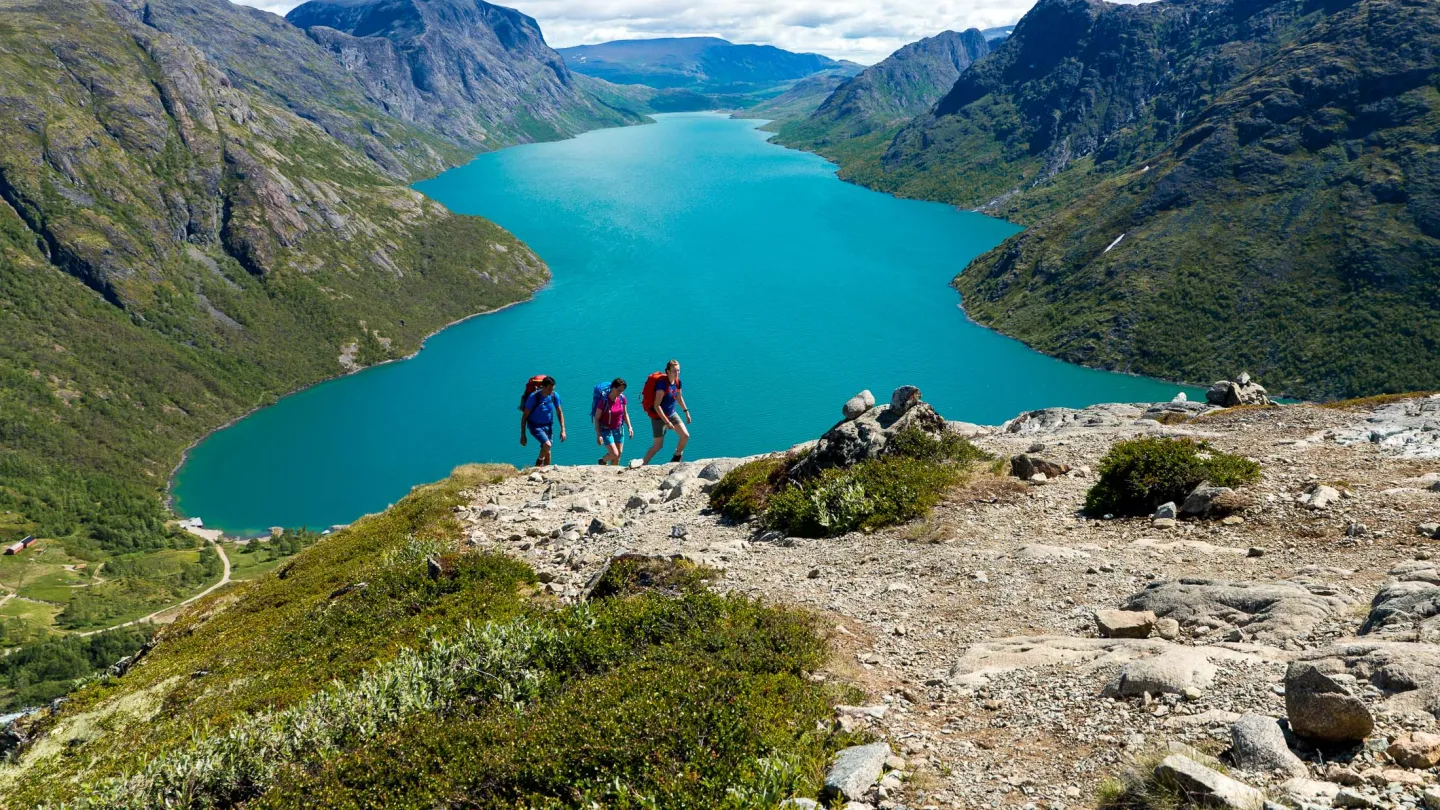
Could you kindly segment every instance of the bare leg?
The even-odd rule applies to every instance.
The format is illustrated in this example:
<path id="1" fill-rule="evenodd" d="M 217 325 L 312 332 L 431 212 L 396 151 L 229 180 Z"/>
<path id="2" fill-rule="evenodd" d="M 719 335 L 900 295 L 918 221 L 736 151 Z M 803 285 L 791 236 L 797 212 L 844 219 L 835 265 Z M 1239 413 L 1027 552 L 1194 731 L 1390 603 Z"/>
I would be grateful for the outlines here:
<path id="1" fill-rule="evenodd" d="M 664 440 L 664 435 L 655 438 L 652 445 L 644 456 L 643 464 L 649 464 L 653 457 L 663 448 Z"/>
<path id="2" fill-rule="evenodd" d="M 612 443 L 606 444 L 607 450 L 604 462 L 611 464 L 618 465 L 620 460 L 621 452 L 619 445 Z"/>
<path id="3" fill-rule="evenodd" d="M 675 429 L 678 435 L 678 441 L 674 455 L 676 457 L 681 457 L 690 437 L 687 426 L 678 418 L 675 418 Z"/>
<path id="4" fill-rule="evenodd" d="M 552 443 L 546 442 L 541 445 L 539 458 L 537 460 L 537 466 L 549 466 L 551 463 L 551 455 Z"/>

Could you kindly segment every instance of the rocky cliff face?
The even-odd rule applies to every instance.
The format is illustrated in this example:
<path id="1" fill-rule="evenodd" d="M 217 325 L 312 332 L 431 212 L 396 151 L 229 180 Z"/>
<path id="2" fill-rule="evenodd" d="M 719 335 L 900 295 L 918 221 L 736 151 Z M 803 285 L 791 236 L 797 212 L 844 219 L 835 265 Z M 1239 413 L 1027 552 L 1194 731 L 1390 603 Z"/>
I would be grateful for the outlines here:
<path id="1" fill-rule="evenodd" d="M 442 134 L 460 144 L 491 146 L 572 135 L 593 127 L 636 122 L 637 114 L 604 106 L 576 83 L 560 56 L 546 45 L 536 21 L 514 10 L 475 0 L 378 0 L 369 3 L 346 0 L 312 0 L 290 11 L 286 20 L 306 31 L 389 115 Z"/>
<path id="2" fill-rule="evenodd" d="M 911 118 L 926 111 L 951 88 L 964 70 L 990 52 L 986 37 L 976 28 L 961 33 L 950 31 L 906 45 L 881 62 L 867 69 L 836 90 L 810 117 L 809 125 L 826 127 L 826 137 L 832 139 L 858 136 L 906 122 Z"/>

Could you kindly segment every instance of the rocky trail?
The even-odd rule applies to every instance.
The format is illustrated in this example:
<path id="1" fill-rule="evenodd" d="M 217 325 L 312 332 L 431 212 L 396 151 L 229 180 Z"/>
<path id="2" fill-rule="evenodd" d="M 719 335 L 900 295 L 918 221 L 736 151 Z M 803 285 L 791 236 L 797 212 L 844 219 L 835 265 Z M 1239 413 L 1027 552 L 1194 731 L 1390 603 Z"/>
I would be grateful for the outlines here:
<path id="1" fill-rule="evenodd" d="M 837 708 L 836 723 L 869 728 L 890 747 L 895 775 L 865 774 L 852 807 L 1093 807 L 1102 781 L 1139 761 L 1161 764 L 1194 797 L 1239 807 L 1259 801 L 1234 779 L 1291 805 L 1440 810 L 1440 791 L 1432 794 L 1440 737 L 1431 738 L 1440 705 L 1440 562 L 1431 561 L 1440 504 L 1440 395 L 1360 409 L 1246 406 L 1221 410 L 1195 403 L 1043 410 L 1024 414 L 997 428 L 949 423 L 1005 463 L 972 476 L 925 520 L 881 532 L 802 540 L 724 522 L 708 508 L 708 491 L 739 460 L 725 459 L 631 469 L 556 467 L 529 472 L 479 491 L 460 513 L 472 547 L 498 548 L 532 564 L 550 592 L 573 601 L 615 553 L 678 556 L 724 570 L 721 589 L 818 611 L 834 630 L 835 664 L 817 677 L 844 679 L 867 691 L 865 706 Z M 1139 435 L 1189 436 L 1260 462 L 1263 475 L 1222 520 L 1187 517 L 1093 519 L 1080 513 L 1098 461 L 1116 440 Z M 1233 781 L 1195 762 L 1224 753 Z"/>

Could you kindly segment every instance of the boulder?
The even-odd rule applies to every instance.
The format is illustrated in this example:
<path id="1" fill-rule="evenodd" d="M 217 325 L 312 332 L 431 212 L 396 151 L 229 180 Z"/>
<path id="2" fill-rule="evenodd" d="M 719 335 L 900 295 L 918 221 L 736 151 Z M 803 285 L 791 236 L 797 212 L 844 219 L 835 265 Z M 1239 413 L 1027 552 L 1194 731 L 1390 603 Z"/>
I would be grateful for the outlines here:
<path id="1" fill-rule="evenodd" d="M 1329 781 L 1322 781 L 1301 777 L 1296 777 L 1288 780 L 1280 785 L 1280 790 L 1284 797 L 1288 798 L 1301 805 L 1315 805 L 1321 807 L 1330 807 L 1341 786 Z"/>
<path id="2" fill-rule="evenodd" d="M 1187 804 L 1191 804 L 1225 808 L 1229 810 L 1259 810 L 1264 801 L 1264 795 L 1258 790 L 1235 780 L 1180 754 L 1171 754 L 1163 759 L 1154 769 L 1155 778 L 1162 783 L 1175 786 L 1185 798 Z"/>
<path id="3" fill-rule="evenodd" d="M 1313 593 L 1302 584 L 1289 582 L 1246 583 L 1182 577 L 1179 581 L 1156 582 L 1125 600 L 1122 606 L 1125 610 L 1153 612 L 1157 617 L 1174 619 L 1183 627 L 1232 625 L 1243 628 L 1248 638 L 1268 643 L 1282 642 L 1294 636 L 1307 634 L 1323 621 L 1346 613 L 1354 601 L 1328 590 L 1325 595 Z"/>
<path id="4" fill-rule="evenodd" d="M 1097 610 L 1095 616 L 1097 630 L 1101 638 L 1131 638 L 1140 639 L 1147 638 L 1153 629 L 1156 621 L 1155 613 L 1149 611 Z"/>
<path id="5" fill-rule="evenodd" d="M 868 745 L 850 747 L 840 751 L 825 779 L 823 795 L 832 799 L 859 800 L 878 781 L 886 761 L 891 753 L 888 744 L 881 742 Z"/>
<path id="6" fill-rule="evenodd" d="M 1396 763 L 1406 768 L 1427 769 L 1440 764 L 1440 735 L 1424 732 L 1406 732 L 1397 736 L 1386 750 L 1387 755 Z"/>
<path id="7" fill-rule="evenodd" d="M 1308 775 L 1308 768 L 1290 749 L 1278 721 L 1274 718 L 1247 712 L 1231 726 L 1232 753 L 1236 765 L 1243 770 L 1266 773 L 1280 771 L 1292 777 L 1303 777 Z"/>
<path id="8" fill-rule="evenodd" d="M 1299 736 L 1324 744 L 1352 744 L 1363 740 L 1374 730 L 1374 719 L 1363 701 L 1351 694 L 1342 684 L 1311 662 L 1298 661 L 1290 664 L 1285 675 L 1285 699 L 1287 716 L 1292 730 Z"/>
<path id="9" fill-rule="evenodd" d="M 1440 523 L 1426 523 L 1417 525 L 1417 532 L 1425 537 L 1435 539 L 1440 539 Z M 1436 491 L 1440 491 L 1440 484 L 1436 484 Z"/>
<path id="10" fill-rule="evenodd" d="M 1253 666 L 1267 660 L 1270 654 L 1264 650 L 1241 651 L 1218 647 L 1187 647 L 1155 639 L 1107 639 L 1064 636 L 1019 636 L 979 642 L 970 645 L 951 668 L 948 681 L 959 689 L 976 689 L 990 684 L 995 676 L 1017 670 L 1029 671 L 1060 665 L 1083 676 L 1094 676 L 1098 687 L 1118 671 L 1136 675 L 1112 678 L 1115 696 L 1131 687 L 1145 685 L 1144 671 L 1126 670 L 1127 666 L 1143 661 L 1178 656 L 1186 660 L 1183 667 L 1164 662 L 1153 669 L 1183 670 L 1176 680 L 1191 681 L 1180 685 L 1180 693 L 1188 686 L 1209 687 L 1215 670 L 1211 662 L 1219 661 L 1235 665 Z"/>
<path id="11" fill-rule="evenodd" d="M 1044 475 L 1047 480 L 1057 478 L 1070 471 L 1071 467 L 1026 454 L 1021 454 L 1011 458 L 1011 474 L 1022 480 L 1032 480 L 1037 474 Z"/>
<path id="12" fill-rule="evenodd" d="M 852 420 L 858 417 L 875 406 L 875 400 L 873 394 L 868 390 L 864 390 L 846 401 L 842 407 L 842 413 L 846 420 Z"/>
<path id="13" fill-rule="evenodd" d="M 1173 640 L 1179 637 L 1180 633 L 1180 625 L 1175 619 L 1169 618 L 1161 618 L 1156 620 L 1154 630 L 1154 634 L 1162 639 Z"/>
<path id="14" fill-rule="evenodd" d="M 896 388 L 892 393 L 890 404 L 890 409 L 899 413 L 903 413 L 922 400 L 921 390 L 912 385 L 903 385 Z"/>
<path id="15" fill-rule="evenodd" d="M 941 438 L 947 429 L 944 419 L 927 403 L 917 402 L 902 410 L 891 407 L 878 407 L 870 409 L 855 419 L 841 422 L 825 433 L 816 443 L 812 451 L 797 464 L 793 472 L 798 478 L 816 475 L 825 469 L 851 466 L 861 461 L 882 457 L 891 438 L 908 428 L 915 428 L 937 439 Z"/>
<path id="16" fill-rule="evenodd" d="M 1178 517 L 1178 506 L 1173 502 L 1168 502 L 1158 506 L 1152 517 L 1155 519 L 1174 519 Z"/>
<path id="17" fill-rule="evenodd" d="M 1181 515 L 1200 517 L 1224 517 L 1249 506 L 1249 499 L 1228 487 L 1214 487 L 1202 482 L 1185 499 L 1179 509 Z"/>
<path id="18" fill-rule="evenodd" d="M 1221 380 L 1213 384 L 1206 392 L 1206 399 L 1210 404 L 1222 407 L 1234 407 L 1242 405 L 1266 405 L 1270 404 L 1266 389 L 1251 380 L 1248 374 L 1243 373 L 1234 381 Z"/>
<path id="19" fill-rule="evenodd" d="M 591 521 L 587 529 L 588 533 L 594 535 L 608 533 L 614 531 L 615 527 L 601 517 L 594 517 Z"/>
<path id="20" fill-rule="evenodd" d="M 1333 487 L 1321 484 L 1311 484 L 1297 500 L 1301 504 L 1316 510 L 1325 509 L 1341 498 L 1341 493 Z"/>
<path id="21" fill-rule="evenodd" d="M 1103 690 L 1102 695 L 1113 698 L 1166 694 L 1181 694 L 1188 688 L 1196 687 L 1201 688 L 1209 687 L 1213 682 L 1217 669 L 1208 659 L 1204 651 L 1194 648 L 1173 645 L 1156 655 L 1133 661 L 1122 666 Z"/>
<path id="22" fill-rule="evenodd" d="M 1434 561 L 1410 561 L 1399 565 L 1389 571 L 1390 579 L 1377 593 L 1371 603 L 1371 609 L 1358 634 L 1365 635 L 1440 630 L 1440 569 Z"/>
<path id="23" fill-rule="evenodd" d="M 727 474 L 742 463 L 742 459 L 728 458 L 721 458 L 708 461 L 698 474 L 698 478 L 708 481 L 720 481 Z"/>

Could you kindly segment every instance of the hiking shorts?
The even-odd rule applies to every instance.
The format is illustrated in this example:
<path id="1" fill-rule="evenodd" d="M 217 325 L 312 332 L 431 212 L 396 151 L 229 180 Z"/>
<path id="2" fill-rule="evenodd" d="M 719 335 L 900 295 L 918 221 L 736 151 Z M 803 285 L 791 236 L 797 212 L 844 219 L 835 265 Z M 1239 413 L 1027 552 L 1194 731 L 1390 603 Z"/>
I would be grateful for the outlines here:
<path id="1" fill-rule="evenodd" d="M 667 430 L 673 430 L 673 428 L 668 426 L 664 419 L 651 417 L 651 420 L 653 437 L 657 439 L 663 438 Z M 675 414 L 670 414 L 669 417 L 673 424 L 679 417 Z"/>
<path id="2" fill-rule="evenodd" d="M 530 435 L 543 445 L 548 445 L 552 444 L 552 440 L 551 436 L 553 428 L 553 423 L 549 423 L 542 425 L 528 424 L 527 427 Z"/>
<path id="3" fill-rule="evenodd" d="M 599 433 L 602 440 L 606 445 L 613 445 L 618 446 L 623 445 L 624 441 L 623 430 L 623 425 L 612 429 L 602 428 Z"/>

